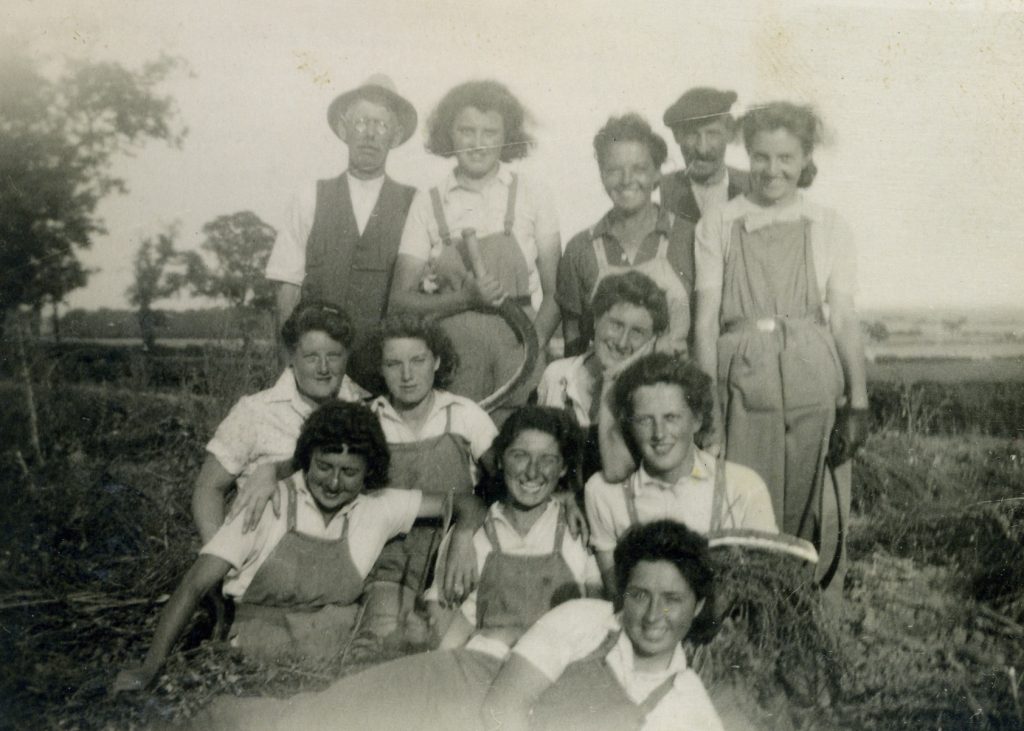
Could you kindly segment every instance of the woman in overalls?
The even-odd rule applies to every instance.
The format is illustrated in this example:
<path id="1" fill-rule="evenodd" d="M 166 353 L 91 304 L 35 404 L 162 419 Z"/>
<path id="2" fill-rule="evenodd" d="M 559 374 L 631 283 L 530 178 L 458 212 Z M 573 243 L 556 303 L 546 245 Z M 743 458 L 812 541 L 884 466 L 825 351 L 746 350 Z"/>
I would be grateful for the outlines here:
<path id="1" fill-rule="evenodd" d="M 489 449 L 498 431 L 489 416 L 474 402 L 446 390 L 457 364 L 451 341 L 437 324 L 408 314 L 392 316 L 383 321 L 368 343 L 367 361 L 376 363 L 386 393 L 373 401 L 370 407 L 380 421 L 391 452 L 390 484 L 397 488 L 409 488 L 436 495 L 471 494 L 479 476 L 478 463 Z M 418 614 L 409 615 L 417 597 L 427 588 L 434 558 L 442 537 L 439 523 L 420 522 L 404 535 L 388 542 L 368 578 L 361 629 L 395 647 L 426 634 L 424 625 L 416 622 Z"/>
<path id="2" fill-rule="evenodd" d="M 560 503 L 551 496 L 573 478 L 579 454 L 578 435 L 570 416 L 560 409 L 527 406 L 511 414 L 494 441 L 498 478 L 505 494 L 489 510 L 485 522 L 474 538 L 480 569 L 480 586 L 462 605 L 439 650 L 401 658 L 344 678 L 322 692 L 298 695 L 285 701 L 222 702 L 232 712 L 220 714 L 216 705 L 210 712 L 218 728 L 275 729 L 465 729 L 475 731 L 481 727 L 480 710 L 484 696 L 515 641 L 540 617 L 557 604 L 596 589 L 599 581 L 594 563 L 582 543 L 568 534 Z"/>
<path id="3" fill-rule="evenodd" d="M 440 516 L 446 507 L 444 498 L 411 490 L 381 489 L 387 480 L 390 454 L 377 418 L 363 405 L 332 401 L 318 408 L 303 425 L 293 457 L 302 471 L 279 484 L 284 509 L 278 517 L 268 505 L 254 531 L 244 532 L 242 516 L 226 523 L 205 546 L 163 610 L 151 646 L 141 667 L 123 670 L 115 680 L 114 691 L 141 689 L 154 679 L 201 597 L 223 579 L 224 592 L 236 600 L 236 615 L 230 631 L 231 643 L 261 660 L 298 659 L 315 663 L 326 662 L 341 653 L 353 626 L 365 577 L 388 539 L 409 529 L 417 518 Z M 462 524 L 457 542 L 463 544 L 480 524 L 484 512 L 475 497 L 457 495 L 451 500 L 458 520 Z"/>
<path id="4" fill-rule="evenodd" d="M 554 296 L 557 267 L 561 251 L 557 216 L 549 192 L 535 181 L 505 164 L 527 156 L 532 139 L 525 130 L 527 111 L 503 84 L 491 80 L 466 82 L 447 92 L 429 119 L 427 149 L 436 155 L 457 158 L 456 168 L 436 187 L 417 194 L 409 213 L 398 254 L 391 297 L 392 310 L 440 318 L 459 355 L 460 366 L 450 386 L 451 392 L 479 401 L 510 380 L 524 358 L 524 350 L 503 320 L 487 310 L 509 299 L 521 306 L 533 323 L 540 350 L 544 349 L 560 318 Z M 544 367 L 539 358 L 531 378 L 509 398 L 505 406 L 492 414 L 498 423 L 517 405 L 524 403 Z M 472 229 L 477 237 L 485 273 L 476 273 L 470 264 L 465 231 Z"/>
<path id="5" fill-rule="evenodd" d="M 698 293 L 696 343 L 700 366 L 717 380 L 724 423 L 724 449 L 729 460 L 753 467 L 767 482 L 782 531 L 815 542 L 821 555 L 818 578 L 824 583 L 842 577 L 842 530 L 849 503 L 849 469 L 827 471 L 826 458 L 834 425 L 837 432 L 829 466 L 845 464 L 863 438 L 867 412 L 864 355 L 853 299 L 855 284 L 855 252 L 849 228 L 834 211 L 806 200 L 798 190 L 810 186 L 817 171 L 811 155 L 820 136 L 820 121 L 810 108 L 778 101 L 751 110 L 740 122 L 750 160 L 752 189 L 701 220 L 697 233 Z"/>
<path id="6" fill-rule="evenodd" d="M 647 276 L 636 270 L 629 270 L 624 273 L 609 275 L 598 283 L 591 306 L 594 323 L 593 343 L 583 354 L 557 360 L 548 365 L 537 388 L 537 404 L 562 407 L 573 413 L 585 435 L 581 475 L 584 482 L 602 467 L 598 436 L 598 425 L 602 396 L 616 373 L 639 354 L 648 351 L 654 339 L 664 333 L 668 326 L 668 307 L 665 293 Z"/>
<path id="7" fill-rule="evenodd" d="M 688 664 L 681 643 L 686 640 L 695 644 L 706 642 L 714 635 L 714 577 L 706 539 L 679 522 L 660 521 L 633 528 L 614 549 L 618 604 L 589 598 L 565 603 L 541 618 L 521 639 L 493 683 L 483 705 L 483 728 L 511 731 L 542 729 L 676 731 L 680 729 L 721 730 L 723 725 L 702 683 Z"/>
<path id="8" fill-rule="evenodd" d="M 694 279 L 693 246 L 693 225 L 684 219 L 676 217 L 653 202 L 652 195 L 660 180 L 660 168 L 667 156 L 666 142 L 636 113 L 613 118 L 596 134 L 593 144 L 603 185 L 614 207 L 593 227 L 576 235 L 569 243 L 558 268 L 556 296 L 562 317 L 567 356 L 585 352 L 593 335 L 593 320 L 590 305 L 599 281 L 610 274 L 633 270 L 646 274 L 667 294 L 669 310 L 669 328 L 664 350 L 685 353 L 690 325 L 690 295 Z"/>

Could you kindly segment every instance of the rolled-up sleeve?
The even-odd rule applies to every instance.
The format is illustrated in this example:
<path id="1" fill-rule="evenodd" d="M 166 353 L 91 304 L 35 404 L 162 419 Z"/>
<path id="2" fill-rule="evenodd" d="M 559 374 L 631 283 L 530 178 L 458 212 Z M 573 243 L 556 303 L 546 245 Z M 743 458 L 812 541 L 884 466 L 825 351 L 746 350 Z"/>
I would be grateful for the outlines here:
<path id="1" fill-rule="evenodd" d="M 312 186 L 302 190 L 293 197 L 286 216 L 285 223 L 276 240 L 266 266 L 265 275 L 268 280 L 282 282 L 300 286 L 305 279 L 306 256 L 306 246 L 314 218 L 316 202 L 316 187 Z"/>
<path id="2" fill-rule="evenodd" d="M 214 435 L 206 446 L 207 452 L 214 456 L 226 471 L 236 476 L 241 474 L 248 465 L 254 461 L 258 452 L 257 434 L 258 430 L 255 426 L 258 420 L 248 397 L 243 397 L 233 407 L 218 427 Z"/>
<path id="3" fill-rule="evenodd" d="M 600 473 L 596 473 L 587 482 L 585 488 L 585 510 L 590 529 L 590 544 L 595 551 L 610 551 L 614 550 L 617 540 L 615 532 L 614 508 L 611 502 L 613 488 L 603 480 Z"/>
<path id="4" fill-rule="evenodd" d="M 398 253 L 426 263 L 430 259 L 431 246 L 430 227 L 433 215 L 429 192 L 420 190 L 416 193 L 404 226 Z"/>
<path id="5" fill-rule="evenodd" d="M 825 221 L 826 233 L 831 251 L 832 266 L 828 278 L 827 291 L 829 295 L 833 293 L 842 293 L 853 296 L 856 292 L 857 282 L 857 262 L 856 247 L 852 230 L 847 222 L 839 215 L 830 211 Z"/>
<path id="6" fill-rule="evenodd" d="M 701 218 L 697 226 L 695 237 L 696 290 L 721 290 L 723 280 L 725 244 L 723 239 L 725 231 L 724 222 L 720 210 L 716 210 Z"/>

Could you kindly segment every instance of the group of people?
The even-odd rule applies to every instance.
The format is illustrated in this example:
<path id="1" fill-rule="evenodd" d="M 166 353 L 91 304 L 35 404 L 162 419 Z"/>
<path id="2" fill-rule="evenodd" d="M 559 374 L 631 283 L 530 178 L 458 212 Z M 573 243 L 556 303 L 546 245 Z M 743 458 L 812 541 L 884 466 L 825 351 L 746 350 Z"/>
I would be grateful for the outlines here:
<path id="1" fill-rule="evenodd" d="M 118 675 L 118 691 L 150 684 L 202 596 L 218 590 L 235 601 L 231 643 L 259 657 L 372 658 L 384 649 L 425 650 L 341 679 L 325 691 L 270 704 L 255 700 L 210 709 L 217 726 L 340 728 L 422 727 L 425 718 L 438 728 L 680 728 L 720 728 L 719 712 L 690 668 L 682 644 L 709 640 L 715 625 L 709 544 L 774 540 L 810 561 L 827 596 L 841 592 L 851 455 L 863 439 L 867 404 L 862 348 L 853 304 L 855 254 L 848 228 L 832 210 L 806 200 L 821 123 L 810 108 L 779 101 L 753 107 L 737 122 L 730 113 L 737 94 L 703 87 L 686 91 L 665 113 L 687 169 L 662 178 L 668 147 L 641 116 L 612 117 L 594 138 L 594 152 L 612 210 L 562 248 L 556 214 L 545 187 L 508 165 L 531 150 L 527 110 L 503 84 L 469 81 L 446 93 L 428 121 L 427 150 L 457 162 L 440 185 L 419 193 L 386 177 L 387 153 L 413 136 L 418 114 L 385 77 L 375 77 L 331 102 L 327 122 L 348 148 L 348 170 L 301 193 L 266 270 L 276 282 L 286 367 L 274 387 L 239 400 L 213 436 L 193 494 L 193 514 L 204 546 L 165 608 L 144 663 Z M 725 166 L 725 148 L 739 133 L 750 156 L 750 173 Z M 561 358 L 545 364 L 545 353 L 560 323 L 565 346 Z M 239 489 L 227 519 L 229 490 Z"/>

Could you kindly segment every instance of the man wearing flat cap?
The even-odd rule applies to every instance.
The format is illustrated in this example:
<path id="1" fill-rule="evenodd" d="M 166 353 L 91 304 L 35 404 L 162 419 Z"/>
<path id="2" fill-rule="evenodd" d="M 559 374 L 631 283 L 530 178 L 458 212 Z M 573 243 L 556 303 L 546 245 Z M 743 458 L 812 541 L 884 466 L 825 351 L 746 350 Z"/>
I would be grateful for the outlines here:
<path id="1" fill-rule="evenodd" d="M 665 125 L 671 129 L 683 155 L 686 169 L 663 177 L 661 183 L 661 200 L 663 208 L 696 223 L 704 211 L 722 204 L 749 189 L 748 173 L 725 166 L 725 150 L 734 135 L 735 122 L 730 111 L 737 98 L 736 92 L 699 87 L 687 91 L 666 110 L 663 119 Z"/>
<path id="2" fill-rule="evenodd" d="M 390 78 L 377 74 L 358 87 L 336 97 L 327 109 L 327 124 L 348 149 L 348 168 L 341 176 L 321 181 L 299 193 L 292 205 L 289 218 L 268 260 L 265 277 L 279 283 L 277 302 L 279 324 L 285 320 L 301 298 L 323 300 L 338 305 L 351 316 L 360 340 L 377 325 L 386 311 L 393 270 L 404 225 L 416 188 L 397 183 L 385 174 L 388 152 L 410 139 L 417 127 L 417 114 L 413 106 L 396 92 Z"/>

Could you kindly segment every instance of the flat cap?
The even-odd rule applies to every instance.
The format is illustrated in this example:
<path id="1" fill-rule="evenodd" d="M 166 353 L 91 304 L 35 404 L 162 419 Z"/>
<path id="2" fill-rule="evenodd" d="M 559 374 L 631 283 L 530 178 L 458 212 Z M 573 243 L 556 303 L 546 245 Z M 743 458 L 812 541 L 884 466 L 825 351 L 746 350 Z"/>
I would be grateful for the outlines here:
<path id="1" fill-rule="evenodd" d="M 667 127 L 672 128 L 696 123 L 729 113 L 737 98 L 737 94 L 732 91 L 724 91 L 706 87 L 697 87 L 688 90 L 673 104 L 664 112 L 663 121 Z"/>

